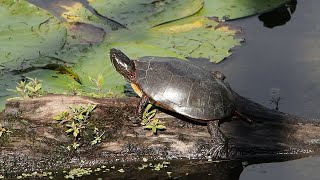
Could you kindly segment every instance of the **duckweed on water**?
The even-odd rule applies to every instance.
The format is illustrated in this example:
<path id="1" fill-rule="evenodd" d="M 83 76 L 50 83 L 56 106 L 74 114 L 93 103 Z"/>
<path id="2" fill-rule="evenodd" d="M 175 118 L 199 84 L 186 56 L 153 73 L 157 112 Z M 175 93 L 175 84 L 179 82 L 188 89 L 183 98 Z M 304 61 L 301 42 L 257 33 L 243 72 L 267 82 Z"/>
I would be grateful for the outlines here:
<path id="1" fill-rule="evenodd" d="M 94 170 L 96 172 L 97 172 L 101 171 L 101 167 L 100 169 L 99 167 Z"/>
<path id="2" fill-rule="evenodd" d="M 170 163 L 171 162 L 163 161 L 162 163 L 152 164 L 153 163 L 146 164 L 148 163 L 143 163 L 142 165 L 138 167 L 138 170 L 142 170 L 149 167 L 154 169 L 151 170 L 159 171 L 164 168 L 167 168 Z"/>
<path id="3" fill-rule="evenodd" d="M 158 171 L 159 171 L 163 168 L 169 167 L 167 165 L 171 164 L 169 163 L 171 162 L 163 161 L 162 163 L 158 163 L 155 165 L 153 170 Z"/>
<path id="4" fill-rule="evenodd" d="M 17 179 L 22 179 L 27 178 L 25 179 L 39 178 L 48 177 L 49 179 L 53 179 L 54 177 L 53 178 L 53 173 L 51 172 L 34 172 L 30 173 L 23 173 L 19 175 L 16 176 Z M 4 177 L 2 178 L 3 180 L 4 178 Z M 0 178 L 1 179 L 1 175 Z"/>
<path id="5" fill-rule="evenodd" d="M 118 172 L 123 173 L 125 172 L 124 169 L 122 169 L 122 168 L 118 170 Z"/>
<path id="6" fill-rule="evenodd" d="M 142 159 L 144 163 L 145 161 L 144 165 L 143 163 L 142 166 L 138 167 L 138 170 L 142 170 L 148 167 L 150 165 L 146 164 L 146 163 L 148 160 L 147 158 L 144 158 Z"/>
<path id="7" fill-rule="evenodd" d="M 62 174 L 65 179 L 76 179 L 84 176 L 88 176 L 93 175 L 94 172 L 97 176 L 97 174 L 110 172 L 111 168 L 111 172 L 113 168 L 115 171 L 116 169 L 118 170 L 113 172 L 124 173 L 128 172 L 127 171 L 125 167 L 121 168 L 117 168 L 116 166 L 111 166 L 109 170 L 109 168 L 105 165 L 102 165 L 99 167 L 92 168 L 88 167 L 81 167 L 70 169 L 69 171 L 65 170 L 62 170 L 63 174 Z M 45 177 L 50 179 L 54 179 L 58 178 L 58 177 L 61 172 L 34 172 L 30 173 L 27 173 L 17 174 L 16 179 L 26 179 L 41 178 Z M 170 163 L 171 162 L 164 161 L 163 162 L 155 163 L 143 163 L 142 166 L 144 168 L 138 167 L 139 170 L 141 170 L 149 167 L 150 170 L 155 171 L 159 171 L 165 169 L 163 168 L 167 168 Z M 165 173 L 167 173 L 170 178 L 172 173 L 172 172 L 169 171 Z M 0 180 L 6 178 L 2 175 L 0 175 Z M 142 159 L 146 162 L 147 161 L 147 157 Z M 58 176 L 54 176 L 55 173 Z M 125 164 L 122 166 L 126 166 Z"/>
<path id="8" fill-rule="evenodd" d="M 148 164 L 141 164 L 143 165 L 137 168 L 140 170 L 142 170 L 148 167 Z"/>
<path id="9" fill-rule="evenodd" d="M 75 168 L 71 170 L 70 170 L 68 174 L 63 177 L 66 179 L 74 179 L 76 177 L 81 177 L 85 175 L 90 175 L 92 173 L 92 169 L 90 168 Z"/>

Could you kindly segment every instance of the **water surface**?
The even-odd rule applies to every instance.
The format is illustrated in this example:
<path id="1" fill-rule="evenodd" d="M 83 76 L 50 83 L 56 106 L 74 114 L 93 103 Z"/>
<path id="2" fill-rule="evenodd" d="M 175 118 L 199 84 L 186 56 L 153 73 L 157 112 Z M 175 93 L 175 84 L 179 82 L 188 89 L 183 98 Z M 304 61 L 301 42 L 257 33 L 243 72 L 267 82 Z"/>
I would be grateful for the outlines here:
<path id="1" fill-rule="evenodd" d="M 199 63 L 209 69 L 214 69 L 222 71 L 227 77 L 228 81 L 236 92 L 243 96 L 247 97 L 263 105 L 271 108 L 275 108 L 275 104 L 271 103 L 272 96 L 276 91 L 276 96 L 281 96 L 279 110 L 288 113 L 309 118 L 319 118 L 320 116 L 320 50 L 320 13 L 318 9 L 320 2 L 319 0 L 311 0 L 307 1 L 298 1 L 295 12 L 291 15 L 291 19 L 284 25 L 271 28 L 264 27 L 263 23 L 255 16 L 236 20 L 228 22 L 234 26 L 241 27 L 246 41 L 242 46 L 233 51 L 233 55 L 218 65 L 210 65 L 204 61 Z"/>

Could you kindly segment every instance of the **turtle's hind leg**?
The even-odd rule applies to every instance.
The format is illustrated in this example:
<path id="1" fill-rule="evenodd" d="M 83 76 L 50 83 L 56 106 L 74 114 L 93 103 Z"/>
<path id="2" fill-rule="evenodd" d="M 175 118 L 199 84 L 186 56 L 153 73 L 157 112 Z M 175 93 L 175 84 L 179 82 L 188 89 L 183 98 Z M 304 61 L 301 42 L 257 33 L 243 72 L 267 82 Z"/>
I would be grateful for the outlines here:
<path id="1" fill-rule="evenodd" d="M 229 149 L 228 140 L 219 128 L 219 121 L 210 121 L 209 123 L 208 121 L 207 127 L 212 139 L 212 146 L 209 151 L 209 155 L 213 158 L 217 159 L 221 159 L 228 158 L 229 156 Z"/>

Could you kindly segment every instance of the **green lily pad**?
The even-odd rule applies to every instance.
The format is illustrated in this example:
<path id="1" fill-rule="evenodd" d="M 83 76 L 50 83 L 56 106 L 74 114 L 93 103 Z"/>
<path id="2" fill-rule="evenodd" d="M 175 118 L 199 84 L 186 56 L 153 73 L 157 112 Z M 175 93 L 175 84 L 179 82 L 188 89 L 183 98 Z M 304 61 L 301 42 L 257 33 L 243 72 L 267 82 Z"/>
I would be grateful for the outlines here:
<path id="1" fill-rule="evenodd" d="M 6 100 L 7 99 L 15 97 L 19 97 L 21 96 L 17 93 L 12 91 L 8 91 L 8 89 L 10 89 L 14 90 L 18 83 L 27 77 L 36 78 L 42 81 L 43 87 L 46 92 L 64 94 L 62 93 L 67 93 L 70 88 L 69 84 L 73 84 L 74 80 L 66 75 L 53 70 L 43 69 L 35 69 L 35 70 L 19 74 L 17 74 L 10 72 L 6 72 L 0 76 L 0 109 L 3 109 L 5 104 Z"/>
<path id="2" fill-rule="evenodd" d="M 206 58 L 213 62 L 218 63 L 231 54 L 230 49 L 240 44 L 242 40 L 234 37 L 237 32 L 226 25 L 220 27 L 218 22 L 205 18 L 192 17 L 165 24 L 148 30 L 135 32 L 126 30 L 116 32 L 110 35 L 110 37 L 107 41 L 109 47 L 113 47 L 121 49 L 125 51 L 129 57 L 134 58 L 150 55 L 161 56 L 168 56 L 182 58 L 188 57 L 199 58 Z"/>
<path id="3" fill-rule="evenodd" d="M 40 69 L 39 69 L 24 74 L 24 76 L 33 78 L 35 77 L 41 81 L 43 89 L 47 92 L 59 94 L 63 94 L 67 93 L 70 87 L 68 86 L 74 82 L 74 80 L 64 75 L 52 70 Z"/>
<path id="4" fill-rule="evenodd" d="M 107 31 L 111 31 L 111 30 L 123 28 L 121 24 L 111 21 L 105 17 L 101 15 L 94 9 L 89 5 L 88 1 L 82 0 L 84 1 L 74 0 L 56 0 L 52 1 L 34 0 L 26 0 L 33 4 L 46 10 L 61 21 L 65 23 L 66 27 L 69 28 L 74 29 L 74 25 L 77 23 L 83 24 L 87 24 L 88 26 L 92 25 L 96 27 L 105 29 Z"/>
<path id="5" fill-rule="evenodd" d="M 113 19 L 122 24 L 126 25 L 129 29 L 133 28 L 137 28 L 146 29 L 168 22 L 183 18 L 194 14 L 198 12 L 203 6 L 204 0 L 163 0 L 159 1 L 141 0 L 116 0 L 118 1 L 110 0 L 96 0 L 90 2 L 90 5 L 103 15 Z"/>
<path id="6" fill-rule="evenodd" d="M 103 89 L 106 91 L 110 91 L 114 93 L 119 94 L 123 92 L 124 88 L 125 81 L 120 74 L 116 72 L 111 63 L 109 57 L 109 48 L 104 44 L 98 45 L 93 48 L 82 54 L 82 58 L 78 59 L 75 66 L 73 68 L 74 70 L 79 76 L 83 85 L 81 89 L 87 92 L 93 92 L 93 85 L 89 78 L 89 77 L 96 78 L 100 73 L 104 80 L 104 84 Z"/>
<path id="7" fill-rule="evenodd" d="M 275 8 L 289 1 L 287 0 L 205 0 L 205 4 L 203 9 L 199 12 L 199 16 L 213 17 L 217 17 L 220 19 L 228 20 L 229 19 L 235 19 L 244 17 L 264 12 Z"/>
<path id="8" fill-rule="evenodd" d="M 0 111 L 3 110 L 3 109 L 5 105 L 6 99 L 16 96 L 19 96 L 18 93 L 10 92 L 12 91 L 7 91 L 7 89 L 15 89 L 16 85 L 17 87 L 17 82 L 20 82 L 21 78 L 22 77 L 11 74 L 6 73 L 4 74 L 0 74 L 0 90 L 1 88 L 0 95 Z"/>
<path id="9" fill-rule="evenodd" d="M 123 30 L 125 31 L 119 31 L 112 33 L 112 35 L 105 43 L 107 47 L 108 45 L 108 49 L 113 48 L 115 48 L 120 49 L 124 51 L 126 55 L 132 59 L 136 59 L 143 56 L 166 56 L 182 58 L 182 59 L 185 57 L 180 55 L 173 51 L 166 49 L 165 48 L 160 46 L 153 42 L 158 40 L 158 38 L 153 36 L 154 35 L 150 30 L 138 31 L 129 31 Z M 165 44 L 169 44 L 171 43 L 167 43 Z"/>
<path id="10" fill-rule="evenodd" d="M 26 68 L 32 66 L 30 59 L 34 59 L 42 55 L 53 53 L 63 47 L 66 39 L 66 28 L 56 19 L 44 11 L 24 1 L 14 2 L 16 1 L 7 0 L 2 2 L 3 4 L 0 8 L 1 15 L 0 18 L 0 66 L 4 69 L 14 69 L 19 68 L 22 66 Z M 8 5 L 11 1 L 12 5 Z"/>
<path id="11" fill-rule="evenodd" d="M 43 3 L 41 0 L 28 0 L 28 1 L 45 9 L 64 22 L 74 23 L 77 22 L 89 24 L 105 29 L 107 32 L 115 29 L 119 29 L 123 27 L 123 25 L 129 28 L 139 28 L 146 29 L 163 23 L 168 22 L 186 17 L 196 13 L 203 7 L 204 0 L 164 0 L 158 1 L 140 0 L 136 1 L 128 0 L 93 0 L 89 1 L 67 0 L 57 0 L 50 2 Z"/>

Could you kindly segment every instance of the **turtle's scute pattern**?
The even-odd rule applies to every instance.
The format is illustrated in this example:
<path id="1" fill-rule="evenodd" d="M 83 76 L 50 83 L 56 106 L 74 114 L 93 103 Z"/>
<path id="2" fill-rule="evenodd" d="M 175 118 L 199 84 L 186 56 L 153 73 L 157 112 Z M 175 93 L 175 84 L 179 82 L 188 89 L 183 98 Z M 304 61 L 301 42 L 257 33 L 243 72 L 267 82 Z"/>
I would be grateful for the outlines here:
<path id="1" fill-rule="evenodd" d="M 222 81 L 216 78 L 209 72 L 187 61 L 180 60 L 176 58 L 166 57 L 145 56 L 135 61 L 136 71 L 136 82 L 145 94 L 152 99 L 165 107 L 169 107 L 178 113 L 195 119 L 204 120 L 209 120 L 222 119 L 231 116 L 234 111 L 234 97 L 230 88 Z"/>

